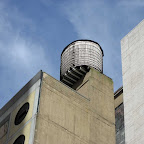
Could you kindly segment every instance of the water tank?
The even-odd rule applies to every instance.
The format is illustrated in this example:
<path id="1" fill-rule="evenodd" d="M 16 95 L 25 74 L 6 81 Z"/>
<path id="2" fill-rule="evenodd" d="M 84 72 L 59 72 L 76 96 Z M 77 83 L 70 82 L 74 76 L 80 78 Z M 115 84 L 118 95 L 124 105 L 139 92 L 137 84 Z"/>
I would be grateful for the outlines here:
<path id="1" fill-rule="evenodd" d="M 72 87 L 74 83 L 75 83 L 83 76 L 87 73 L 90 67 L 92 67 L 96 69 L 101 72 L 103 72 L 103 55 L 104 57 L 103 51 L 101 47 L 97 42 L 90 40 L 78 40 L 74 41 L 64 48 L 61 55 L 61 64 L 60 77 L 61 81 L 67 84 Z"/>

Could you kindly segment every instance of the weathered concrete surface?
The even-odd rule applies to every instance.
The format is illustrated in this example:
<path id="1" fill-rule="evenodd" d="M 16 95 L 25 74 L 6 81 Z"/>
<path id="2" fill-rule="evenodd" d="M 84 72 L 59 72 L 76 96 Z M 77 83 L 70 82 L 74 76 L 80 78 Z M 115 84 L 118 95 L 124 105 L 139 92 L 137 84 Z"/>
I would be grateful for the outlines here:
<path id="1" fill-rule="evenodd" d="M 124 119 L 124 106 L 122 102 L 115 110 L 116 124 L 116 144 L 125 144 L 125 134 Z"/>
<path id="2" fill-rule="evenodd" d="M 111 79 L 92 68 L 91 69 L 88 74 L 89 76 L 84 79 L 84 81 L 87 81 L 83 84 L 82 82 L 82 86 L 76 90 L 83 95 L 89 98 L 90 102 L 90 105 L 95 112 L 102 117 L 112 123 L 115 123 L 114 106 L 114 102 L 113 85 L 113 81 Z"/>
<path id="3" fill-rule="evenodd" d="M 24 135 L 25 137 L 25 144 L 32 144 L 34 140 L 35 126 L 36 117 L 38 105 L 38 101 L 40 85 L 40 81 L 39 76 L 36 80 L 37 75 L 27 84 L 22 89 L 19 93 L 23 95 L 17 95 L 9 101 L 6 105 L 7 108 L 6 109 L 2 109 L 2 111 L 0 111 L 0 144 L 13 144 L 16 139 L 21 135 Z M 29 109 L 24 118 L 18 125 L 15 125 L 15 118 L 19 111 L 25 103 L 29 102 Z M 25 111 L 23 111 L 19 117 L 19 119 L 23 118 Z"/>
<path id="4" fill-rule="evenodd" d="M 115 122 L 114 105 L 113 84 L 112 80 L 99 72 L 93 69 L 91 69 L 80 84 L 76 86 L 76 90 L 74 90 L 53 78 L 45 73 L 43 73 L 43 80 L 39 80 L 30 87 L 27 88 L 25 93 L 11 105 L 8 107 L 7 111 L 3 112 L 0 121 L 0 134 L 3 134 L 0 138 L 0 144 L 13 144 L 16 139 L 21 135 L 25 135 L 25 144 L 84 144 L 115 144 Z M 17 114 L 19 110 L 25 102 L 29 102 L 30 107 L 28 112 L 26 116 L 20 124 L 16 125 L 14 123 Z M 8 128 L 6 132 L 4 132 L 5 123 L 8 123 Z M 40 89 L 40 83 L 41 85 L 41 92 Z"/>
<path id="5" fill-rule="evenodd" d="M 16 136 L 15 134 L 13 138 L 12 136 L 12 139 L 9 140 L 8 144 L 13 144 L 17 138 L 21 135 L 24 135 L 25 137 L 25 139 L 24 144 L 31 144 L 29 142 L 30 136 L 31 122 L 32 121 L 29 122 L 21 129 L 20 130 L 17 134 L 16 132 Z"/>
<path id="6" fill-rule="evenodd" d="M 115 103 L 115 118 L 116 122 L 115 120 L 116 130 L 116 144 L 125 144 L 125 133 L 124 118 L 124 112 L 123 97 L 123 89 L 122 87 L 120 88 L 114 93 Z"/>
<path id="7" fill-rule="evenodd" d="M 0 128 L 0 144 L 2 144 L 7 140 L 8 128 L 8 121 L 6 121 Z"/>
<path id="8" fill-rule="evenodd" d="M 143 132 L 144 130 L 144 80 L 144 20 L 139 24 L 127 35 L 121 40 L 122 61 L 123 80 L 124 100 L 124 107 L 125 127 L 125 138 L 126 144 L 135 144 L 135 143 L 139 144 L 143 144 L 144 142 Z"/>
<path id="9" fill-rule="evenodd" d="M 18 131 L 25 123 L 29 121 L 32 116 L 33 111 L 33 107 L 34 101 L 35 91 L 33 92 L 23 101 L 22 101 L 20 105 L 16 107 L 16 108 L 13 112 L 12 110 L 11 117 L 11 122 L 9 132 L 9 137 L 10 137 Z M 29 102 L 30 107 L 28 112 L 26 116 L 22 122 L 18 125 L 16 125 L 14 124 L 15 118 L 19 110 L 26 102 Z"/>
<path id="10" fill-rule="evenodd" d="M 114 102 L 115 106 L 116 109 L 120 104 L 124 103 L 123 102 L 123 93 L 117 97 Z"/>
<path id="11" fill-rule="evenodd" d="M 90 72 L 90 76 L 87 83 L 85 83 L 86 87 L 80 87 L 79 88 L 78 92 L 77 92 L 61 83 L 50 76 L 46 74 L 44 74 L 42 83 L 40 99 L 39 106 L 39 111 L 37 117 L 35 135 L 35 143 L 38 144 L 46 143 L 55 144 L 115 144 L 115 120 L 114 105 L 113 84 L 112 80 L 100 73 L 93 69 Z M 85 88 L 88 89 L 84 92 Z"/>

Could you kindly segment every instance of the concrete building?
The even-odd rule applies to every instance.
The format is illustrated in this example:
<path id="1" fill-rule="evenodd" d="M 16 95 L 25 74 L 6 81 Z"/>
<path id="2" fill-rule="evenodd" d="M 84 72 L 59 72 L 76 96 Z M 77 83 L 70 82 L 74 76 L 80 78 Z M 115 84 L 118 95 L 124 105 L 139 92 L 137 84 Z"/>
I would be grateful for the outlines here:
<path id="1" fill-rule="evenodd" d="M 143 132 L 144 132 L 144 81 L 144 20 L 140 23 L 130 32 L 121 40 L 121 44 L 122 62 L 123 83 L 124 105 L 125 129 L 125 138 L 126 144 L 143 144 L 144 142 Z"/>
<path id="2" fill-rule="evenodd" d="M 114 93 L 115 105 L 115 122 L 116 128 L 115 126 L 116 134 L 116 144 L 125 144 L 125 132 L 124 117 L 124 111 L 123 96 L 123 87 L 121 87 Z"/>
<path id="3" fill-rule="evenodd" d="M 46 73 L 42 71 L 39 72 L 0 110 L 0 144 L 77 144 L 144 144 L 144 139 L 143 135 L 144 127 L 143 123 L 144 119 L 144 98 L 143 94 L 144 80 L 144 72 L 143 74 L 144 67 L 143 63 L 144 59 L 144 20 L 138 25 L 132 31 L 121 40 L 122 54 L 123 87 L 119 88 L 114 94 L 113 89 L 113 83 L 112 79 L 103 74 L 103 51 L 99 44 L 90 40 L 78 40 L 71 43 L 63 50 L 61 57 L 61 63 L 60 82 Z"/>
<path id="4" fill-rule="evenodd" d="M 102 73 L 103 67 L 102 63 L 103 52 L 99 44 L 95 42 L 87 40 L 80 40 L 72 43 L 65 48 L 62 54 L 61 75 L 61 81 L 59 81 L 42 71 L 41 71 L 20 90 L 0 111 L 0 144 L 33 144 L 31 143 L 40 144 L 115 144 L 115 113 L 113 85 L 113 81 Z M 68 50 L 73 56 L 68 55 L 69 60 L 63 61 Z M 79 49 L 78 59 L 76 59 L 76 54 L 74 51 Z M 85 56 L 86 58 L 88 53 L 90 58 L 85 61 Z M 76 61 L 73 61 L 74 56 Z M 85 48 L 85 51 L 81 50 Z M 95 59 L 95 54 L 97 56 Z M 90 54 L 93 53 L 94 55 Z"/>

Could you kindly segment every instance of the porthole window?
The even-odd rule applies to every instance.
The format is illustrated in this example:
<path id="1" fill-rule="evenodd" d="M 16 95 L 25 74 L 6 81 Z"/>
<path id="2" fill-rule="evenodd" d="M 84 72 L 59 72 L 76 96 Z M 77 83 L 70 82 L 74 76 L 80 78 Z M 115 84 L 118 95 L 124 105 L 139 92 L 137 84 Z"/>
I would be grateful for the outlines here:
<path id="1" fill-rule="evenodd" d="M 15 141 L 13 144 L 24 144 L 25 140 L 25 136 L 24 135 L 20 135 Z"/>
<path id="2" fill-rule="evenodd" d="M 15 121 L 15 125 L 17 125 L 21 123 L 23 121 L 27 114 L 29 109 L 29 103 L 28 102 L 24 104 L 19 110 L 16 116 Z"/>

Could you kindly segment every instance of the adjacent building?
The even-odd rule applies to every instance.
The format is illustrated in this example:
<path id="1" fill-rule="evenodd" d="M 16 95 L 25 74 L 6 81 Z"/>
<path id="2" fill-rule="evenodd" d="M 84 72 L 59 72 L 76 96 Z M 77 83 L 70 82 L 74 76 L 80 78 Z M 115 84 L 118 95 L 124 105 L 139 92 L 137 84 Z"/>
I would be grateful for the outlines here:
<path id="1" fill-rule="evenodd" d="M 139 144 L 143 144 L 144 142 L 143 131 L 144 133 L 144 20 L 140 23 L 129 33 L 121 40 L 121 44 L 122 62 L 123 85 L 124 106 L 125 129 L 125 138 L 126 144 L 135 144 L 135 143 Z"/>
<path id="2" fill-rule="evenodd" d="M 125 132 L 124 117 L 124 111 L 123 96 L 123 87 L 121 87 L 114 93 L 114 97 L 115 101 L 114 100 L 115 107 L 115 122 L 116 138 L 116 144 L 125 144 Z"/>

